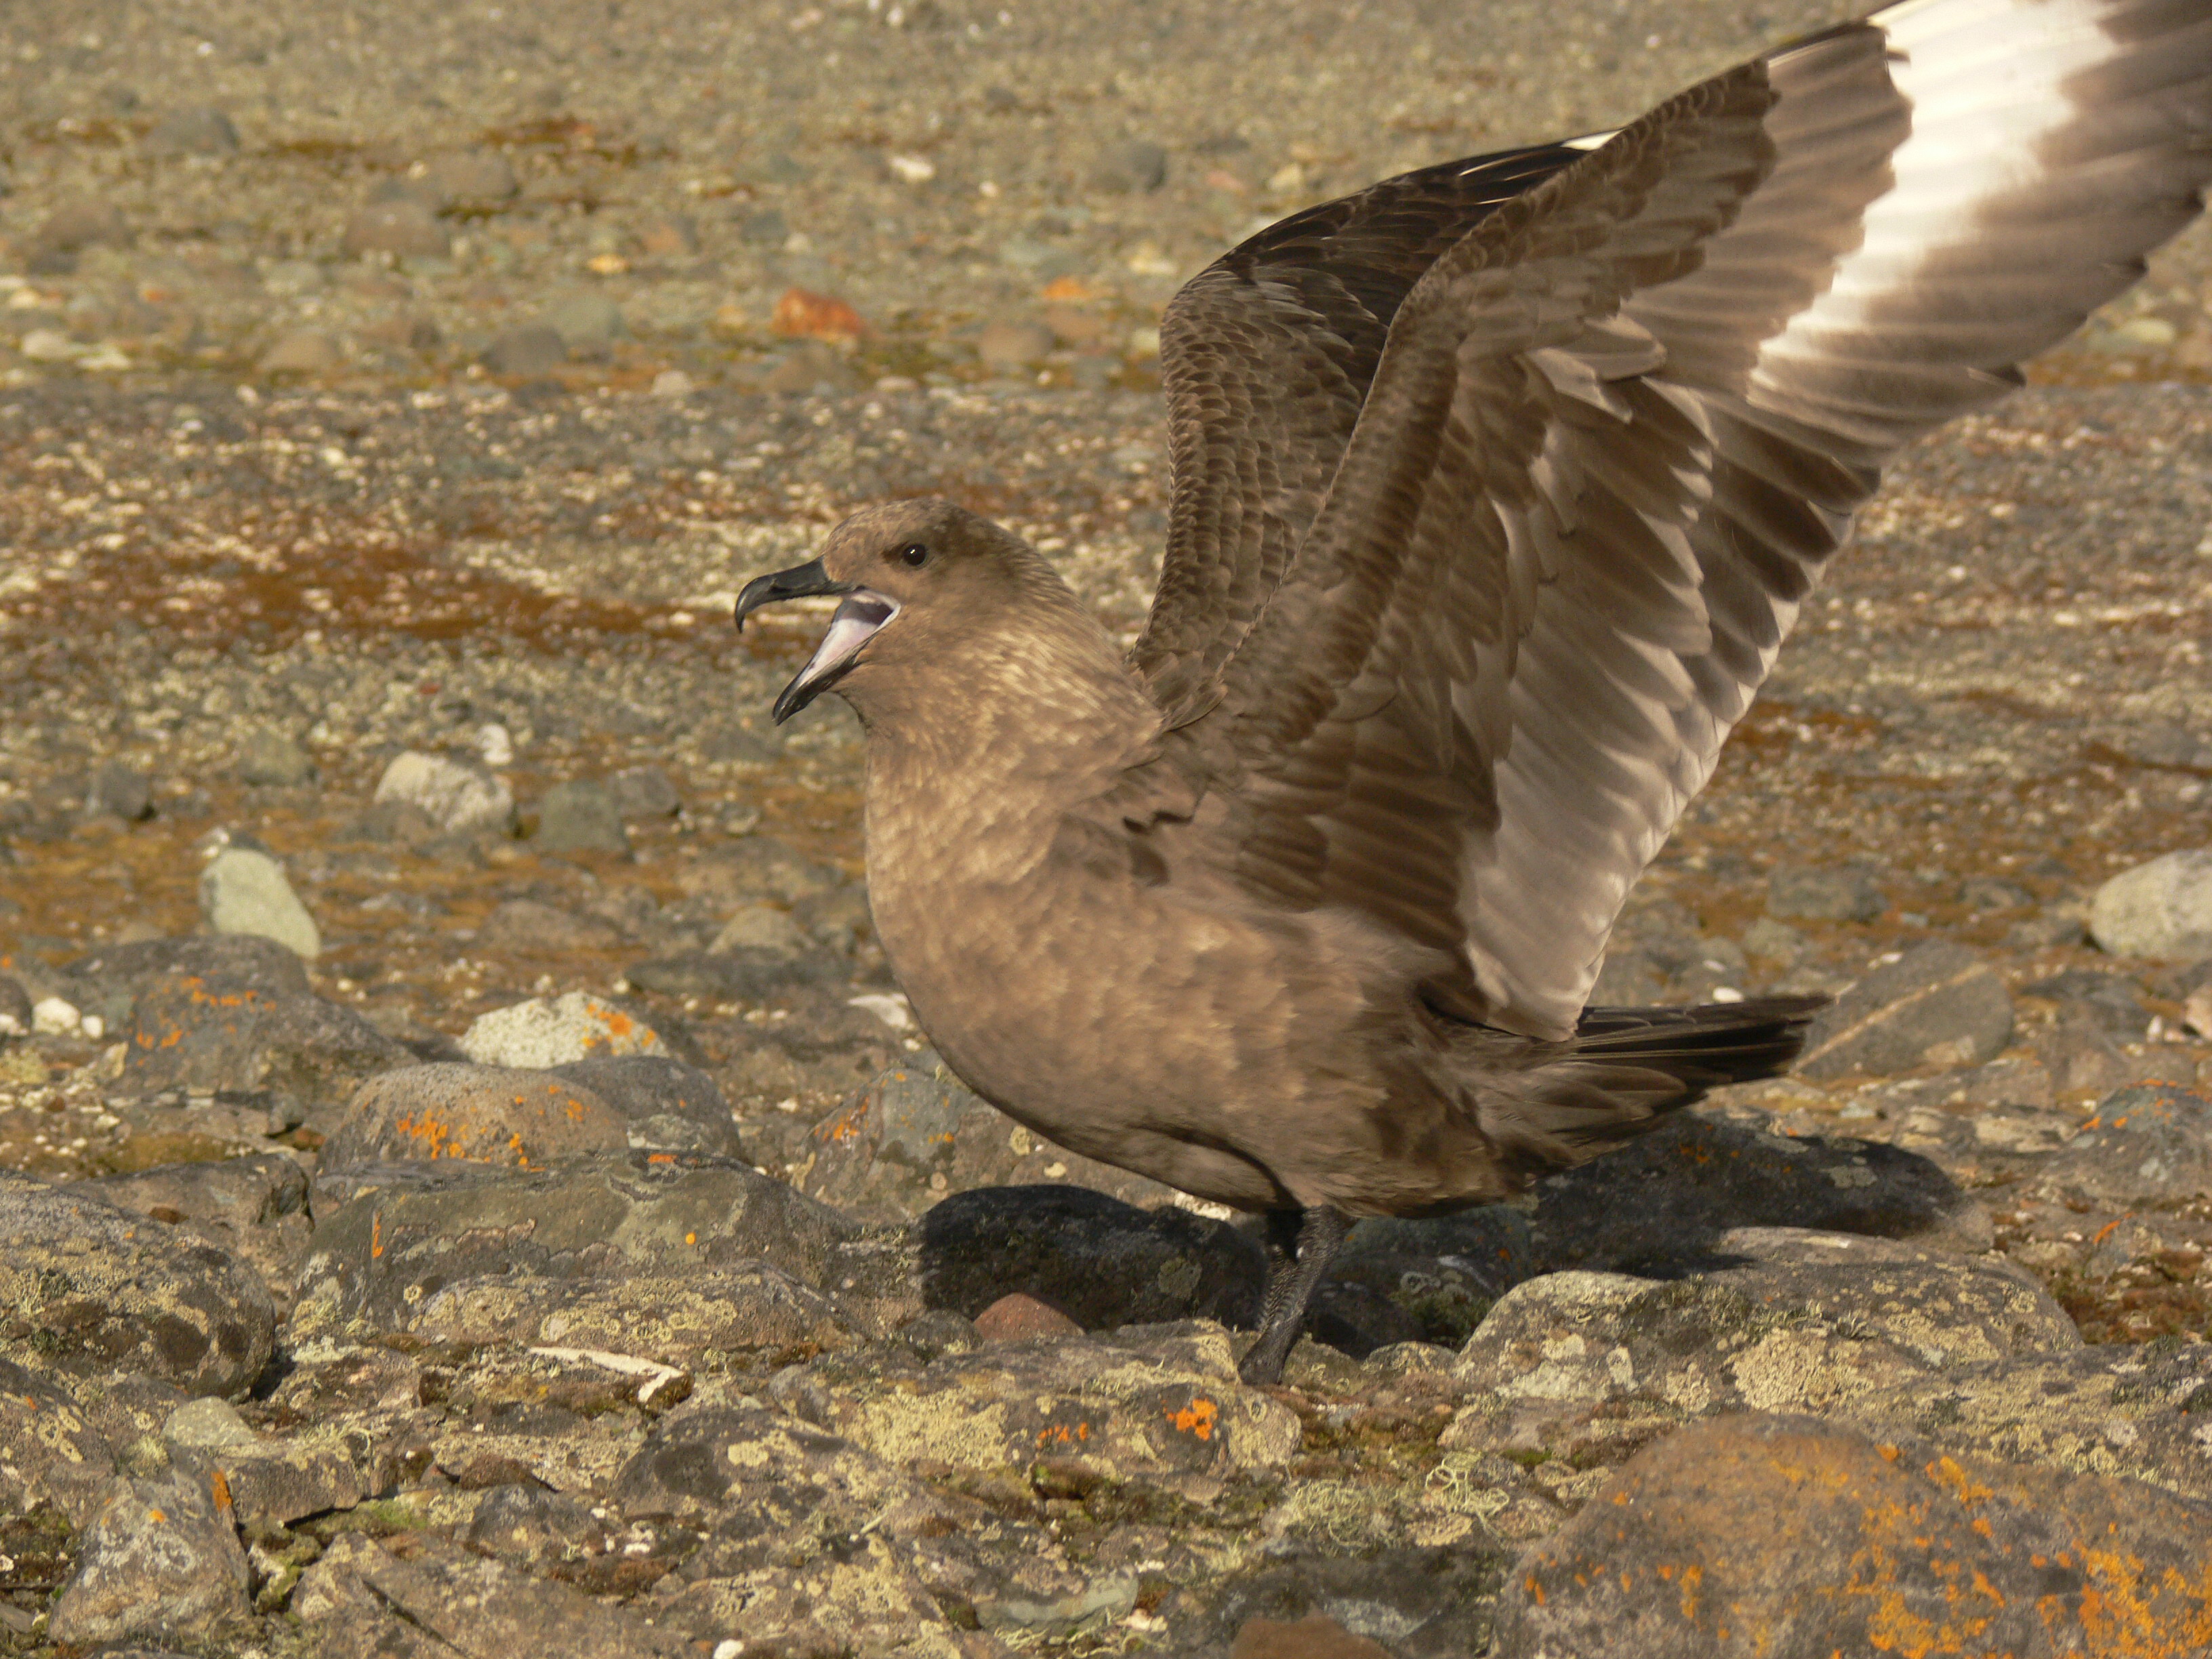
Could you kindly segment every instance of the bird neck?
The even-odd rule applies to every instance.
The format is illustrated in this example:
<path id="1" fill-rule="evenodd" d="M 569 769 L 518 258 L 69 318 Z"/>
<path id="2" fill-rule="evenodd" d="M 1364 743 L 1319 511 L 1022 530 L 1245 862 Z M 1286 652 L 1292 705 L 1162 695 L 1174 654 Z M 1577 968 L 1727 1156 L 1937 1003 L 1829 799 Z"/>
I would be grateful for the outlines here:
<path id="1" fill-rule="evenodd" d="M 928 678 L 937 695 L 925 706 L 874 693 L 854 700 L 868 731 L 868 817 L 872 860 L 881 848 L 963 848 L 961 858 L 1009 876 L 1043 856 L 1064 811 L 1097 794 L 1149 750 L 1159 733 L 1160 713 L 1127 670 L 1109 636 L 1070 597 L 1067 605 L 1038 608 L 1013 626 L 951 641 Z"/>

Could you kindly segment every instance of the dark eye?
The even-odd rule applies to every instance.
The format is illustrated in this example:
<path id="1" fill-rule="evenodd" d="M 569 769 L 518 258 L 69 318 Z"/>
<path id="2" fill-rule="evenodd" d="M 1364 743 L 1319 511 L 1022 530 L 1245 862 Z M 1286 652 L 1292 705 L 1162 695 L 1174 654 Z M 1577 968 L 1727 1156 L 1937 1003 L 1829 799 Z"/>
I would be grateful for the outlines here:
<path id="1" fill-rule="evenodd" d="M 897 558 L 909 568 L 919 568 L 926 562 L 929 556 L 929 550 L 925 545 L 919 544 L 910 544 L 901 549 L 896 555 Z"/>

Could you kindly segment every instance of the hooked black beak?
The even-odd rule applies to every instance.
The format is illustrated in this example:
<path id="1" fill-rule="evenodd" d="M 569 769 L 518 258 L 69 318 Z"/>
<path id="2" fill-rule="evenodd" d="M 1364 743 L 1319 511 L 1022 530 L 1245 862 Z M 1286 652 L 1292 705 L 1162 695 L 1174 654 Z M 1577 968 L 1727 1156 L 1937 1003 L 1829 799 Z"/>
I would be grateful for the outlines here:
<path id="1" fill-rule="evenodd" d="M 830 576 L 821 558 L 806 564 L 756 578 L 744 587 L 735 605 L 734 623 L 741 631 L 748 615 L 763 605 L 793 599 L 841 594 L 851 591 L 851 585 L 838 582 Z"/>
<path id="2" fill-rule="evenodd" d="M 884 595 L 830 578 L 819 558 L 805 565 L 755 579 L 745 586 L 737 602 L 735 618 L 740 629 L 747 615 L 764 605 L 788 599 L 837 594 L 847 596 L 831 617 L 830 628 L 811 659 L 777 697 L 771 709 L 773 720 L 779 726 L 804 708 L 854 665 L 861 646 L 898 612 L 899 605 Z"/>

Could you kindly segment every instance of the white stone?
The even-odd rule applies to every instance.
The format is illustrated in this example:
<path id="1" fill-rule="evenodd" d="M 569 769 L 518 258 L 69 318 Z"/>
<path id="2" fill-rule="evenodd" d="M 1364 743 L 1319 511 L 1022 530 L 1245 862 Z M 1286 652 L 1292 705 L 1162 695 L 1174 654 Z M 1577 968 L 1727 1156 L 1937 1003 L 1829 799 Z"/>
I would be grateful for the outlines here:
<path id="1" fill-rule="evenodd" d="M 81 354 L 82 349 L 65 334 L 53 329 L 35 329 L 27 333 L 21 339 L 19 349 L 22 356 L 33 362 L 52 362 L 70 361 Z"/>
<path id="2" fill-rule="evenodd" d="M 410 750 L 395 757 L 387 766 L 375 789 L 375 801 L 396 800 L 416 805 L 447 832 L 459 832 L 479 828 L 502 829 L 512 817 L 514 805 L 512 791 L 503 779 L 442 757 Z"/>
<path id="3" fill-rule="evenodd" d="M 218 933 L 255 935 L 271 939 L 310 961 L 320 954 L 321 944 L 318 926 L 292 889 L 281 865 L 270 854 L 234 845 L 219 853 L 202 873 L 199 892 L 201 911 L 210 929 Z"/>
<path id="4" fill-rule="evenodd" d="M 2103 950 L 2118 956 L 2185 961 L 2212 956 L 2212 848 L 2172 852 L 2123 872 L 2102 884 L 2093 899 L 2089 927 L 2093 938 Z"/>
<path id="5" fill-rule="evenodd" d="M 33 1030 L 41 1035 L 62 1035 L 78 1030 L 80 1023 L 80 1010 L 59 996 L 48 996 L 36 1003 L 33 1009 Z"/>
<path id="6" fill-rule="evenodd" d="M 483 1065 L 537 1069 L 571 1063 L 588 1058 L 630 1054 L 665 1054 L 669 1050 L 657 1034 L 623 1011 L 585 992 L 570 992 L 551 1001 L 535 998 L 479 1017 L 459 1041 L 467 1058 Z"/>
<path id="7" fill-rule="evenodd" d="M 512 735 L 503 723 L 491 722 L 479 727 L 475 735 L 475 746 L 486 764 L 496 768 L 512 764 L 514 754 Z"/>

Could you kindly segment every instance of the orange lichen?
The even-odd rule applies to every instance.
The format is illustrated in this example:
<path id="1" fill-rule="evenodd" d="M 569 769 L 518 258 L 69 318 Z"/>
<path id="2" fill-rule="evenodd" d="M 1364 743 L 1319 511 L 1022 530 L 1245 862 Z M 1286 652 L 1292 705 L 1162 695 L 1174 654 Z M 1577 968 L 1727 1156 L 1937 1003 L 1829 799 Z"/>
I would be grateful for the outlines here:
<path id="1" fill-rule="evenodd" d="M 1166 1409 L 1166 1414 L 1170 1423 L 1178 1432 L 1190 1434 L 1201 1440 L 1211 1440 L 1218 1414 L 1218 1407 L 1216 1402 L 1202 1397 L 1194 1397 L 1186 1407 Z"/>

